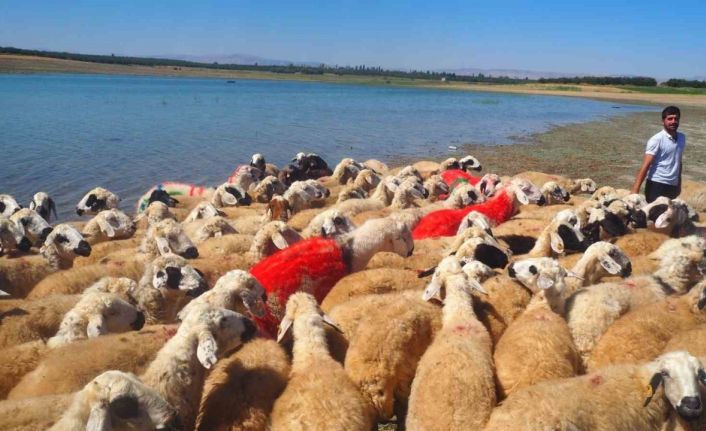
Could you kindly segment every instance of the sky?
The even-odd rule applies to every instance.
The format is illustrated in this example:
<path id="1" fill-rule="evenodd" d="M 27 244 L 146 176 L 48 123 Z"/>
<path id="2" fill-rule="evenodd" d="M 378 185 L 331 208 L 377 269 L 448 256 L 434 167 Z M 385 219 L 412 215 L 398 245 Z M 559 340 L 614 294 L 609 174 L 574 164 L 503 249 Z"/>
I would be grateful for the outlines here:
<path id="1" fill-rule="evenodd" d="M 674 77 L 706 79 L 706 1 L 574 1 L 566 0 L 507 1 L 370 1 L 168 0 L 0 0 L 0 46 L 86 53 L 144 56 L 159 55 L 218 55 L 245 54 L 297 62 L 322 62 L 328 64 L 381 66 L 385 68 L 428 70 L 467 68 L 531 70 L 582 74 L 651 76 L 663 79 Z"/>

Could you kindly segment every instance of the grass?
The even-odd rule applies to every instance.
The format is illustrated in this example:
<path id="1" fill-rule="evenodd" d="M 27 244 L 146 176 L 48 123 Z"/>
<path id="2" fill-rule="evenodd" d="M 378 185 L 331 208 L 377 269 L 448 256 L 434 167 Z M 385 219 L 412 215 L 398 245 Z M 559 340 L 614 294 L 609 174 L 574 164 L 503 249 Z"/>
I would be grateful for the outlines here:
<path id="1" fill-rule="evenodd" d="M 669 94 L 692 95 L 706 95 L 706 88 L 678 87 L 669 87 L 663 86 L 651 87 L 629 86 L 621 86 L 618 87 L 629 91 L 636 92 L 654 94 Z"/>

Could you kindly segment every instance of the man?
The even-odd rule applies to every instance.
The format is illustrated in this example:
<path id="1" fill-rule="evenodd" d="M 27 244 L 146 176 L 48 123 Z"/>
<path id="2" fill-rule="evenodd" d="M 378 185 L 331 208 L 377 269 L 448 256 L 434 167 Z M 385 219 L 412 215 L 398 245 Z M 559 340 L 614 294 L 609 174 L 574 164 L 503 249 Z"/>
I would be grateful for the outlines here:
<path id="1" fill-rule="evenodd" d="M 672 199 L 677 197 L 681 191 L 682 156 L 686 139 L 684 134 L 677 132 L 680 119 L 680 109 L 675 106 L 668 106 L 662 112 L 663 130 L 656 134 L 648 140 L 643 162 L 632 188 L 632 193 L 639 193 L 641 185 L 646 176 L 645 194 L 647 202 L 651 202 L 661 195 Z"/>

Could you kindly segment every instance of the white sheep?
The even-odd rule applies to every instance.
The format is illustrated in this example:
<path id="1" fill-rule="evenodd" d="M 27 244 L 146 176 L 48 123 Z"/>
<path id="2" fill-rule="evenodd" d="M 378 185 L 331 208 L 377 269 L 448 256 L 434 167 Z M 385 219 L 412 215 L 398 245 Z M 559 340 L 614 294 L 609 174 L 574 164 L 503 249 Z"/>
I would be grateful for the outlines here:
<path id="1" fill-rule="evenodd" d="M 355 177 L 352 183 L 353 186 L 361 189 L 367 192 L 375 189 L 379 184 L 381 180 L 381 176 L 374 171 L 366 168 L 360 171 Z"/>
<path id="2" fill-rule="evenodd" d="M 438 200 L 441 195 L 446 195 L 449 193 L 449 189 L 448 185 L 444 182 L 442 176 L 438 175 L 433 175 L 426 179 L 423 184 L 424 187 L 427 191 L 429 198 L 429 202 L 434 202 Z"/>
<path id="3" fill-rule="evenodd" d="M 251 204 L 252 200 L 246 189 L 244 189 L 234 184 L 226 182 L 217 187 L 211 198 L 211 203 L 218 208 L 233 206 L 246 206 Z"/>
<path id="4" fill-rule="evenodd" d="M 25 297 L 34 286 L 48 275 L 61 269 L 66 269 L 72 267 L 75 256 L 90 256 L 91 247 L 77 230 L 68 224 L 61 224 L 56 226 L 46 239 L 40 250 L 41 255 L 35 255 L 13 259 L 0 259 L 0 280 L 3 280 L 2 289 L 16 297 Z"/>
<path id="5" fill-rule="evenodd" d="M 441 262 L 424 295 L 425 299 L 433 297 L 436 291 L 444 290 L 443 325 L 420 360 L 412 383 L 405 429 L 410 431 L 423 430 L 451 430 L 480 429 L 489 418 L 496 401 L 493 360 L 491 354 L 492 344 L 487 330 L 477 318 L 473 310 L 473 299 L 470 289 L 483 290 L 478 281 L 467 276 L 456 257 L 450 255 Z"/>
<path id="6" fill-rule="evenodd" d="M 249 252 L 253 260 L 257 261 L 278 251 L 290 246 L 303 238 L 296 231 L 281 221 L 273 221 L 264 225 L 254 236 Z"/>
<path id="7" fill-rule="evenodd" d="M 83 235 L 91 245 L 116 239 L 127 239 L 133 236 L 136 230 L 135 224 L 131 218 L 120 210 L 114 209 L 101 211 L 92 218 L 84 227 L 82 231 Z"/>
<path id="8" fill-rule="evenodd" d="M 27 208 L 23 208 L 11 215 L 9 219 L 21 225 L 24 230 L 25 235 L 33 245 L 41 245 L 52 230 L 52 228 L 49 224 L 37 211 Z"/>
<path id="9" fill-rule="evenodd" d="M 305 209 L 311 208 L 314 202 L 324 199 L 327 194 L 315 186 L 316 181 L 314 179 L 309 181 L 295 181 L 286 191 L 283 196 L 287 201 L 292 214 L 299 212 Z"/>
<path id="10" fill-rule="evenodd" d="M 268 203 L 275 195 L 282 195 L 286 192 L 287 186 L 275 176 L 267 176 L 254 187 L 251 192 L 255 201 L 262 203 Z"/>
<path id="11" fill-rule="evenodd" d="M 95 215 L 104 210 L 118 208 L 121 199 L 115 194 L 101 187 L 96 187 L 88 192 L 79 202 L 76 206 L 76 211 L 79 216 L 86 214 L 89 215 Z"/>
<path id="12" fill-rule="evenodd" d="M 31 202 L 29 204 L 29 209 L 37 211 L 47 222 L 51 222 L 51 213 L 54 213 L 54 218 L 58 219 L 55 202 L 47 193 L 43 192 L 38 192 L 33 195 Z"/>
<path id="13" fill-rule="evenodd" d="M 338 362 L 333 359 L 328 351 L 324 323 L 333 324 L 330 319 L 321 312 L 314 297 L 306 293 L 300 292 L 291 296 L 287 302 L 286 313 L 280 324 L 278 341 L 282 340 L 291 328 L 294 338 L 292 367 L 287 385 L 281 396 L 275 402 L 271 416 L 271 429 L 292 431 L 319 430 L 369 431 L 373 425 L 371 408 Z M 311 375 L 311 370 L 316 370 L 316 376 Z"/>
<path id="14" fill-rule="evenodd" d="M 218 216 L 225 216 L 225 213 L 217 208 L 211 202 L 207 201 L 203 201 L 196 205 L 182 222 L 184 224 L 192 222 L 201 219 L 206 219 Z"/>
<path id="15" fill-rule="evenodd" d="M 5 218 L 9 218 L 13 214 L 22 208 L 12 196 L 7 194 L 0 194 L 0 216 Z"/>
<path id="16" fill-rule="evenodd" d="M 140 430 L 174 430 L 179 429 L 179 419 L 173 407 L 168 404 L 163 398 L 152 389 L 148 387 L 132 374 L 119 371 L 111 370 L 101 374 L 88 383 L 84 388 L 73 396 L 72 402 L 59 421 L 48 430 L 53 431 L 83 430 L 90 431 L 101 431 L 125 429 Z"/>
<path id="17" fill-rule="evenodd" d="M 334 169 L 331 179 L 341 184 L 346 184 L 349 179 L 355 180 L 357 176 L 365 167 L 351 158 L 344 158 L 338 163 Z"/>
<path id="18" fill-rule="evenodd" d="M 578 219 L 573 210 L 568 209 L 558 212 L 554 218 L 544 229 L 538 237 L 533 248 L 529 251 L 528 255 L 534 257 L 554 257 L 564 254 L 567 250 L 576 251 L 581 251 L 585 250 L 585 240 L 579 224 Z"/>
<path id="19" fill-rule="evenodd" d="M 151 258 L 171 253 L 178 254 L 191 259 L 198 257 L 198 251 L 179 223 L 171 219 L 165 219 L 150 227 L 147 231 L 138 250 Z"/>
<path id="20" fill-rule="evenodd" d="M 166 219 L 171 219 L 176 221 L 176 217 L 170 210 L 168 205 L 160 201 L 152 201 L 145 210 L 137 215 L 134 220 L 142 228 L 148 227 Z M 142 221 L 142 220 L 146 220 L 146 224 Z"/>
<path id="21" fill-rule="evenodd" d="M 585 430 L 606 431 L 661 430 L 673 408 L 682 419 L 689 420 L 695 419 L 702 412 L 699 382 L 705 379 L 703 366 L 698 359 L 683 351 L 666 353 L 650 363 L 611 366 L 583 376 L 547 381 L 514 393 L 493 411 L 485 430 L 490 431 L 515 429 L 536 430 Z"/>
<path id="22" fill-rule="evenodd" d="M 554 181 L 550 181 L 545 183 L 540 189 L 545 199 L 547 205 L 562 204 L 568 202 L 571 196 L 566 190 Z"/>
<path id="23" fill-rule="evenodd" d="M 56 334 L 47 341 L 47 346 L 53 348 L 85 338 L 97 337 L 112 332 L 122 332 L 141 329 L 145 322 L 145 315 L 132 305 L 113 293 L 91 292 L 83 296 L 79 301 L 64 317 Z"/>
<path id="24" fill-rule="evenodd" d="M 206 372 L 216 363 L 219 357 L 252 338 L 255 333 L 255 326 L 240 314 L 224 309 L 217 309 L 203 306 L 194 309 L 186 316 L 176 333 L 163 347 L 141 377 L 142 381 L 158 393 L 175 408 L 181 419 L 183 429 L 190 430 L 194 428 Z"/>
<path id="25" fill-rule="evenodd" d="M 187 223 L 182 223 L 187 237 L 192 240 L 195 245 L 199 245 L 201 244 L 210 238 L 233 234 L 237 233 L 237 231 L 227 219 L 221 216 L 215 216 L 213 217 L 197 220 Z"/>
<path id="26" fill-rule="evenodd" d="M 25 230 L 21 223 L 19 224 L 12 220 L 4 218 L 0 218 L 0 256 L 8 253 L 12 253 L 17 250 L 22 251 L 29 251 L 32 244 L 30 240 L 25 237 Z"/>

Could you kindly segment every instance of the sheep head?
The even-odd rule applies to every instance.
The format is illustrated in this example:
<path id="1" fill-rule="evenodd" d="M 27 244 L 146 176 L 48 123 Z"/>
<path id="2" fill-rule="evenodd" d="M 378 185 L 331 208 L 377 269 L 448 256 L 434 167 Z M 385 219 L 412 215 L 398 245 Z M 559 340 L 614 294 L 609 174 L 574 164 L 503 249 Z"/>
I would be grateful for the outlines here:
<path id="1" fill-rule="evenodd" d="M 568 202 L 570 198 L 570 194 L 562 187 L 554 181 L 548 181 L 542 186 L 541 191 L 548 205 L 554 204 L 558 204 Z"/>
<path id="2" fill-rule="evenodd" d="M 643 368 L 651 377 L 647 385 L 647 396 L 644 403 L 646 407 L 657 393 L 658 387 L 663 386 L 664 390 L 663 394 L 681 418 L 688 421 L 693 420 L 700 416 L 703 409 L 700 393 L 699 384 L 706 384 L 706 373 L 702 364 L 697 358 L 684 351 L 674 351 L 663 354 L 653 361 L 644 365 Z"/>
<path id="3" fill-rule="evenodd" d="M 31 247 L 32 243 L 25 235 L 25 231 L 21 223 L 17 224 L 12 220 L 4 218 L 0 218 L 0 256 L 8 252 L 15 251 L 13 250 L 28 251 Z"/>
<path id="4" fill-rule="evenodd" d="M 37 211 L 47 222 L 50 222 L 51 214 L 52 212 L 55 218 L 58 218 L 56 210 L 56 206 L 54 201 L 47 193 L 43 192 L 38 192 L 34 194 L 32 199 L 29 205 L 29 209 Z"/>
<path id="5" fill-rule="evenodd" d="M 282 342 L 292 327 L 297 321 L 301 322 L 311 329 L 316 328 L 322 331 L 324 322 L 340 332 L 341 331 L 333 320 L 327 315 L 322 312 L 315 298 L 310 294 L 303 292 L 298 292 L 291 295 L 287 301 L 285 314 L 279 325 L 277 337 L 277 342 Z"/>
<path id="6" fill-rule="evenodd" d="M 158 257 L 145 266 L 145 271 L 140 282 L 140 286 L 148 286 L 165 291 L 179 291 L 190 297 L 197 297 L 207 290 L 208 286 L 203 274 L 197 269 L 190 266 L 184 258 L 173 254 Z"/>
<path id="7" fill-rule="evenodd" d="M 17 211 L 22 208 L 11 195 L 4 194 L 0 194 L 0 216 L 8 218 Z"/>
<path id="8" fill-rule="evenodd" d="M 212 198 L 212 202 L 216 207 L 239 206 L 249 206 L 252 202 L 252 198 L 243 188 L 238 185 L 230 183 L 224 183 L 217 188 Z"/>
<path id="9" fill-rule="evenodd" d="M 22 226 L 28 239 L 34 244 L 40 244 L 44 242 L 46 238 L 52 230 L 52 228 L 46 220 L 37 211 L 27 208 L 23 208 L 12 215 L 10 219 Z"/>
<path id="10" fill-rule="evenodd" d="M 459 168 L 465 171 L 470 173 L 472 171 L 478 171 L 478 172 L 482 170 L 482 166 L 479 160 L 471 155 L 468 155 L 458 160 Z"/>
<path id="11" fill-rule="evenodd" d="M 469 277 L 463 269 L 462 263 L 457 256 L 452 255 L 444 258 L 436 268 L 430 281 L 423 293 L 422 298 L 425 301 L 429 301 L 434 298 L 436 298 L 443 302 L 446 295 L 446 290 L 449 286 L 448 282 L 451 277 L 461 278 L 464 282 L 462 287 L 469 292 L 474 289 L 486 295 L 487 293 L 476 279 Z"/>
<path id="12" fill-rule="evenodd" d="M 104 188 L 98 187 L 88 192 L 79 202 L 76 207 L 76 211 L 79 216 L 86 214 L 94 215 L 99 213 L 101 211 L 119 207 L 120 198 L 117 195 Z"/>
<path id="13" fill-rule="evenodd" d="M 89 256 L 91 252 L 91 247 L 78 230 L 72 226 L 67 224 L 58 224 L 47 237 L 40 249 L 41 254 L 56 268 L 64 269 L 71 266 L 76 256 Z"/>
<path id="14" fill-rule="evenodd" d="M 529 181 L 519 178 L 513 179 L 508 187 L 514 194 L 515 198 L 519 203 L 524 205 L 532 203 L 540 205 L 544 205 L 546 202 L 544 197 L 539 189 Z"/>
<path id="15" fill-rule="evenodd" d="M 140 246 L 140 251 L 149 255 L 154 256 L 162 255 L 163 256 L 173 253 L 191 259 L 198 257 L 198 250 L 194 245 L 190 238 L 188 237 L 179 223 L 171 219 L 165 219 L 149 227 Z"/>

